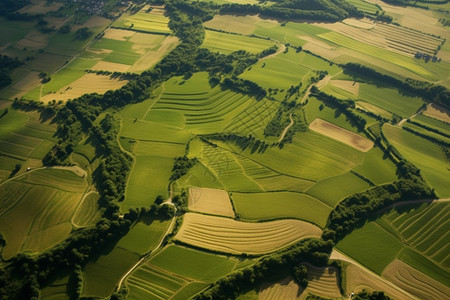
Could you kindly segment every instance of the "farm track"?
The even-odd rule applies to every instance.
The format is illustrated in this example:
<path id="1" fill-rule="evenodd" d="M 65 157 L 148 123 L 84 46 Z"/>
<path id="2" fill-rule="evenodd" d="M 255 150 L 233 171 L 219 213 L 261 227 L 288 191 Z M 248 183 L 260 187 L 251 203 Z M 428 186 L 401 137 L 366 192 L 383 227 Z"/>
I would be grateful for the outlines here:
<path id="1" fill-rule="evenodd" d="M 278 141 L 279 144 L 284 138 L 289 129 L 294 125 L 294 120 L 292 118 L 292 113 L 290 113 L 289 118 L 290 118 L 290 122 L 284 129 Z"/>

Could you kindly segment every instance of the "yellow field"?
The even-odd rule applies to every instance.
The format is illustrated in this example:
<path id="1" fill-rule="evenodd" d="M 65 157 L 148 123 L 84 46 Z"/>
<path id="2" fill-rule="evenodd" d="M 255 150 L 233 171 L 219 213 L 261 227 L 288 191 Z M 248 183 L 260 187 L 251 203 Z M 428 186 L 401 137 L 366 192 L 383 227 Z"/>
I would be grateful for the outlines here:
<path id="1" fill-rule="evenodd" d="M 245 253 L 258 255 L 278 250 L 305 238 L 314 237 L 319 237 L 322 231 L 316 226 L 309 223 L 298 220 L 282 220 L 260 223 L 254 223 L 240 222 L 232 219 L 205 215 L 193 213 L 186 213 L 183 224 L 175 239 L 187 244 L 216 251 L 235 254 L 240 254 Z"/>
<path id="2" fill-rule="evenodd" d="M 333 124 L 318 118 L 311 122 L 308 128 L 314 131 L 336 140 L 346 144 L 354 148 L 363 152 L 368 152 L 373 146 L 373 142 L 356 134 Z"/>
<path id="3" fill-rule="evenodd" d="M 147 47 L 147 44 L 141 46 L 137 42 L 132 48 L 138 53 L 145 54 L 131 67 L 130 72 L 140 72 L 144 71 L 148 69 L 154 65 L 160 60 L 169 52 L 173 50 L 179 43 L 178 37 L 169 36 L 164 38 L 160 43 L 155 45 L 155 50 L 149 51 L 143 47 Z M 155 36 L 157 35 L 144 34 L 138 33 L 129 40 L 132 41 L 136 38 L 134 37 L 147 36 Z M 144 39 L 140 38 L 141 42 Z"/>
<path id="4" fill-rule="evenodd" d="M 55 93 L 47 95 L 41 98 L 41 101 L 48 102 L 54 100 L 65 100 L 74 99 L 84 94 L 89 93 L 97 93 L 102 94 L 109 90 L 115 90 L 121 87 L 127 83 L 127 80 L 111 79 L 110 76 L 102 75 L 90 74 L 86 74 L 81 78 L 62 88 Z"/>
<path id="5" fill-rule="evenodd" d="M 446 109 L 435 104 L 430 104 L 432 105 L 428 105 L 426 110 L 422 113 L 425 115 L 445 122 L 450 123 L 450 111 Z"/>
<path id="6" fill-rule="evenodd" d="M 356 106 L 356 107 L 373 113 L 379 115 L 388 119 L 391 119 L 393 114 L 377 106 L 367 102 L 361 101 L 357 101 Z"/>
<path id="7" fill-rule="evenodd" d="M 125 41 L 132 37 L 136 32 L 128 30 L 118 29 L 112 28 L 110 28 L 106 30 L 104 35 L 103 38 L 111 39 L 116 40 Z"/>
<path id="8" fill-rule="evenodd" d="M 359 90 L 359 83 L 357 82 L 346 80 L 330 80 L 330 84 L 331 84 L 346 91 L 347 91 L 355 96 L 358 96 Z"/>
<path id="9" fill-rule="evenodd" d="M 117 71 L 120 72 L 127 72 L 130 68 L 130 66 L 125 64 L 116 63 L 104 61 L 99 61 L 98 63 L 94 65 L 91 69 L 94 70 L 101 70 L 113 72 Z"/>
<path id="10" fill-rule="evenodd" d="M 331 60 L 341 56 L 341 53 L 337 50 L 335 46 L 332 46 L 322 41 L 317 38 L 315 38 L 308 36 L 302 36 L 298 35 L 297 37 L 307 42 L 301 47 L 304 49 L 312 52 L 328 59 Z"/>
<path id="11" fill-rule="evenodd" d="M 206 188 L 189 188 L 189 202 L 188 206 L 190 210 L 205 213 L 217 215 L 226 216 L 234 218 L 235 216 L 229 197 L 227 192 L 223 190 Z"/>
<path id="12" fill-rule="evenodd" d="M 259 293 L 259 300 L 283 300 L 287 299 L 292 300 L 299 300 L 304 298 L 303 291 L 301 287 L 297 284 L 295 282 L 291 277 L 288 277 L 275 284 L 271 285 L 266 285 L 262 287 Z"/>
<path id="13" fill-rule="evenodd" d="M 331 267 L 320 268 L 307 265 L 308 273 L 308 285 L 307 290 L 313 294 L 327 298 L 336 298 L 341 297 L 338 285 L 338 276 L 335 268 Z"/>
<path id="14" fill-rule="evenodd" d="M 395 260 L 389 264 L 381 275 L 393 283 L 421 299 L 450 299 L 450 288 L 438 282 L 410 266 L 399 260 Z"/>
<path id="15" fill-rule="evenodd" d="M 356 27 L 366 29 L 372 29 L 375 25 L 375 23 L 371 20 L 366 18 L 362 19 L 359 19 L 349 18 L 342 21 L 345 24 Z"/>
<path id="16" fill-rule="evenodd" d="M 347 282 L 346 291 L 349 293 L 353 292 L 356 293 L 363 289 L 384 291 L 386 295 L 398 300 L 406 300 L 415 299 L 412 295 L 395 286 L 390 284 L 386 281 L 372 273 L 355 265 L 351 264 L 346 269 L 347 278 Z"/>
<path id="17" fill-rule="evenodd" d="M 219 29 L 230 32 L 234 32 L 247 35 L 252 34 L 257 27 L 256 24 L 263 20 L 256 15 L 252 16 L 244 16 L 222 15 L 216 15 L 213 19 L 209 21 L 204 23 L 205 28 L 210 28 Z"/>

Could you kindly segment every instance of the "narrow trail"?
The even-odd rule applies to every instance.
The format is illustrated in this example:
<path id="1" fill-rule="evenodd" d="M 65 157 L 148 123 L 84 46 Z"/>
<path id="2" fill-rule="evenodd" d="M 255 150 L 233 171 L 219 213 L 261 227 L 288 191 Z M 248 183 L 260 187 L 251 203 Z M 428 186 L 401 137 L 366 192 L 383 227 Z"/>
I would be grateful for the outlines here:
<path id="1" fill-rule="evenodd" d="M 286 47 L 284 43 L 279 42 L 278 41 L 279 45 L 281 45 L 280 49 L 279 49 L 274 53 L 264 57 L 260 58 L 259 61 L 265 60 L 276 56 L 285 51 Z"/>
<path id="2" fill-rule="evenodd" d="M 306 99 L 310 96 L 311 92 L 310 93 L 312 86 L 316 86 L 317 88 L 321 88 L 326 85 L 327 85 L 330 80 L 336 76 L 337 76 L 343 72 L 342 70 L 334 75 L 328 75 L 314 85 L 315 84 L 310 85 L 300 103 L 304 103 Z"/>
<path id="3" fill-rule="evenodd" d="M 284 138 L 289 129 L 294 125 L 294 121 L 292 117 L 292 113 L 291 112 L 289 116 L 290 120 L 290 124 L 287 125 L 284 129 L 282 133 L 282 134 L 277 142 L 280 143 Z"/>
<path id="4" fill-rule="evenodd" d="M 335 249 L 334 248 L 330 256 L 330 259 L 332 259 L 344 261 L 352 264 L 358 267 L 363 270 L 370 275 L 375 277 L 384 283 L 388 285 L 399 292 L 410 298 L 407 299 L 418 299 L 418 298 L 389 281 L 380 276 L 351 258 L 346 255 L 343 253 Z M 350 292 L 352 291 L 347 291 Z"/>
<path id="5" fill-rule="evenodd" d="M 431 103 L 430 103 L 424 108 L 422 108 L 414 114 L 408 118 L 405 118 L 400 121 L 396 124 L 397 126 L 402 127 L 404 123 L 420 114 L 427 109 L 427 107 L 431 105 Z"/>
<path id="6" fill-rule="evenodd" d="M 160 94 L 159 95 L 155 100 L 149 107 L 146 111 L 142 118 L 140 119 L 141 121 L 144 120 L 147 115 L 156 102 L 158 102 L 163 94 L 164 94 L 165 88 L 164 81 L 161 85 L 162 89 Z"/>

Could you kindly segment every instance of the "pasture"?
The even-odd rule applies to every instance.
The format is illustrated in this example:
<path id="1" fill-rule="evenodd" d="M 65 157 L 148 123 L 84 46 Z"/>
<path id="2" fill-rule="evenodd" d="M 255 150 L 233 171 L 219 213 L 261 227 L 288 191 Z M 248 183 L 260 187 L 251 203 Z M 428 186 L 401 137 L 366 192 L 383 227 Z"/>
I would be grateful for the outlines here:
<path id="1" fill-rule="evenodd" d="M 280 220 L 261 223 L 249 223 L 236 221 L 232 219 L 191 213 L 187 213 L 184 217 L 183 225 L 175 237 L 175 240 L 198 247 L 221 252 L 235 254 L 240 254 L 245 253 L 257 255 L 275 251 L 308 237 L 317 237 L 321 235 L 321 230 L 316 226 L 309 223 L 297 220 Z"/>
<path id="2" fill-rule="evenodd" d="M 363 152 L 368 152 L 373 146 L 373 142 L 354 133 L 346 130 L 333 124 L 323 120 L 317 118 L 309 124 L 309 129 L 341 142 Z"/>
<path id="3" fill-rule="evenodd" d="M 189 197 L 188 206 L 189 210 L 205 213 L 222 216 L 226 216 L 234 218 L 235 216 L 231 202 L 227 192 L 224 190 L 205 188 L 201 188 L 191 187 L 189 190 Z"/>
<path id="4" fill-rule="evenodd" d="M 80 202 L 87 186 L 86 181 L 71 171 L 51 169 L 44 169 L 27 173 L 1 185 L 0 190 L 1 205 L 0 210 L 0 225 L 1 231 L 7 242 L 2 252 L 3 259 L 9 259 L 20 251 L 29 250 L 34 253 L 43 251 L 59 243 L 69 235 L 72 229 L 70 221 Z"/>
<path id="5" fill-rule="evenodd" d="M 244 50 L 250 53 L 255 54 L 259 53 L 275 44 L 269 40 L 246 36 L 223 33 L 209 30 L 205 30 L 205 38 L 202 47 L 206 48 L 214 52 L 218 52 L 228 54 L 232 52 L 240 50 Z"/>
<path id="6" fill-rule="evenodd" d="M 185 147 L 183 144 L 168 143 L 163 142 L 137 141 L 134 147 L 134 153 L 136 158 L 129 177 L 125 195 L 125 199 L 121 204 L 121 210 L 126 211 L 131 207 L 149 207 L 158 195 L 162 195 L 164 198 L 168 197 L 168 191 L 169 179 L 171 175 L 175 157 L 184 155 Z"/>
<path id="7" fill-rule="evenodd" d="M 194 280 L 206 282 L 212 282 L 231 272 L 234 268 L 238 261 L 234 258 L 225 256 L 212 254 L 175 245 L 170 245 L 161 252 L 149 260 L 148 264 L 175 274 Z"/>
<path id="8" fill-rule="evenodd" d="M 330 212 L 331 208 L 319 200 L 306 194 L 287 192 L 274 192 L 270 193 L 233 193 L 232 197 L 235 208 L 241 220 L 250 220 L 254 221 L 261 220 L 266 220 L 282 218 L 296 218 L 316 224 L 323 228 Z"/>
<path id="9" fill-rule="evenodd" d="M 436 193 L 439 197 L 450 197 L 450 187 L 448 184 L 448 172 L 449 163 L 445 157 L 444 153 L 438 145 L 392 125 L 384 125 L 382 129 L 384 134 L 391 144 L 393 144 L 404 157 L 420 168 L 422 175 L 428 184 L 429 183 L 435 189 Z"/>

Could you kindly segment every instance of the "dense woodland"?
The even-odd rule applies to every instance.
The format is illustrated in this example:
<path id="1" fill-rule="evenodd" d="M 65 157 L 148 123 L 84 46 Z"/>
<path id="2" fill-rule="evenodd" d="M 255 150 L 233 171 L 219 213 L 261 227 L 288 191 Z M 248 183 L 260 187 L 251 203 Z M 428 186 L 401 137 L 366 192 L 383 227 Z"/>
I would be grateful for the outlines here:
<path id="1" fill-rule="evenodd" d="M 13 108 L 27 110 L 36 110 L 53 118 L 58 125 L 57 133 L 58 141 L 42 162 L 49 166 L 70 164 L 69 156 L 77 145 L 86 137 L 92 140 L 102 161 L 94 174 L 94 180 L 101 197 L 102 217 L 94 227 L 76 230 L 66 241 L 39 255 L 18 254 L 0 269 L 0 293 L 3 299 L 37 299 L 41 288 L 52 282 L 56 275 L 69 274 L 78 287 L 73 294 L 80 296 L 81 268 L 105 252 L 130 230 L 131 224 L 144 215 L 170 218 L 175 212 L 167 206 L 158 215 L 158 207 L 134 209 L 119 217 L 119 203 L 123 201 L 126 182 L 132 163 L 132 158 L 121 149 L 117 141 L 120 120 L 113 114 L 106 113 L 98 123 L 99 115 L 111 108 L 121 108 L 128 104 L 140 102 L 149 97 L 153 89 L 174 75 L 189 76 L 198 71 L 207 71 L 210 75 L 210 82 L 231 90 L 261 99 L 267 96 L 267 91 L 254 82 L 237 78 L 247 67 L 257 62 L 258 58 L 273 53 L 274 49 L 268 49 L 257 55 L 241 51 L 226 55 L 199 48 L 204 38 L 203 22 L 212 18 L 215 13 L 256 13 L 285 20 L 298 18 L 331 21 L 337 21 L 349 17 L 361 17 L 362 13 L 342 0 L 316 1 L 278 1 L 272 6 L 229 4 L 219 5 L 202 2 L 190 3 L 176 0 L 165 2 L 170 19 L 169 27 L 182 42 L 153 68 L 141 74 L 120 89 L 102 94 L 87 94 L 63 104 L 43 104 L 21 99 L 15 100 Z M 291 273 L 301 285 L 306 285 L 305 273 L 300 264 L 307 262 L 317 266 L 327 265 L 333 245 L 356 228 L 378 217 L 395 202 L 433 197 L 434 193 L 424 182 L 419 169 L 402 158 L 397 164 L 398 180 L 393 183 L 374 187 L 364 192 L 348 197 L 339 203 L 331 212 L 322 238 L 303 241 L 287 250 L 264 257 L 251 266 L 235 272 L 217 281 L 199 295 L 197 299 L 231 299 L 268 281 L 273 282 Z M 342 66 L 349 74 L 362 75 L 419 95 L 426 100 L 450 108 L 450 91 L 441 86 L 412 80 L 403 81 L 358 64 L 347 64 Z M 287 137 L 287 143 L 296 131 L 306 131 L 306 122 L 301 106 L 285 101 L 265 129 L 266 136 L 278 136 L 293 114 L 297 125 Z M 343 112 L 353 125 L 363 131 L 366 124 L 364 119 L 354 113 L 354 102 L 340 100 L 313 87 L 311 94 L 329 107 Z M 217 140 L 234 143 L 243 149 L 249 148 L 254 152 L 264 152 L 270 145 L 251 136 L 217 134 L 202 136 L 203 140 L 212 144 Z M 170 180 L 174 181 L 186 174 L 198 161 L 183 156 L 175 159 Z M 29 1 L 13 1 L 1 0 L 0 5 L 0 14 L 12 12 L 26 5 Z M 21 65 L 18 60 L 0 56 L 0 71 Z M 361 292 L 353 299 L 388 299 L 381 293 Z M 185 202 L 179 196 L 174 201 L 182 211 Z M 0 86 L 9 84 L 4 74 L 0 72 Z M 121 298 L 121 292 L 113 295 L 111 299 Z"/>

